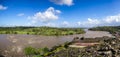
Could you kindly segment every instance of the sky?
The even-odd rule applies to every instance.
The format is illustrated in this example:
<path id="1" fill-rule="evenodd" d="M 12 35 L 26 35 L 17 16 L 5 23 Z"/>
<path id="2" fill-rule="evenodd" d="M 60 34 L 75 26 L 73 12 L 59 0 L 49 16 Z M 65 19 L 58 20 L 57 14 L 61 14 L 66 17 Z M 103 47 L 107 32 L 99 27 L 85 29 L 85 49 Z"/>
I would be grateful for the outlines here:
<path id="1" fill-rule="evenodd" d="M 0 0 L 0 26 L 42 26 L 59 27 L 88 27 L 105 26 L 116 26 L 120 25 L 120 0 Z"/>

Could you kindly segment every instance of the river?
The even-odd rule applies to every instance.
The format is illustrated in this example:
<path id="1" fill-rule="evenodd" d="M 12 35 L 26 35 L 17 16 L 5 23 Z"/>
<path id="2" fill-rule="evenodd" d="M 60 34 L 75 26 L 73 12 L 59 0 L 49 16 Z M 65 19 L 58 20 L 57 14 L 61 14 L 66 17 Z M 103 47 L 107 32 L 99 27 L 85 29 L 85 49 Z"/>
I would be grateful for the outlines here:
<path id="1" fill-rule="evenodd" d="M 6 57 L 10 57 L 10 56 L 14 57 L 18 56 L 16 57 L 23 57 L 24 55 L 23 49 L 26 47 L 31 46 L 36 48 L 40 48 L 45 47 L 52 48 L 53 46 L 63 44 L 63 43 L 72 41 L 74 37 L 81 37 L 90 38 L 101 37 L 105 36 L 112 37 L 112 36 L 109 32 L 103 31 L 89 31 L 87 29 L 85 34 L 70 35 L 66 36 L 47 36 L 33 35 L 26 35 L 18 34 L 14 35 L 10 34 L 0 34 L 0 50 L 1 54 L 2 54 Z"/>

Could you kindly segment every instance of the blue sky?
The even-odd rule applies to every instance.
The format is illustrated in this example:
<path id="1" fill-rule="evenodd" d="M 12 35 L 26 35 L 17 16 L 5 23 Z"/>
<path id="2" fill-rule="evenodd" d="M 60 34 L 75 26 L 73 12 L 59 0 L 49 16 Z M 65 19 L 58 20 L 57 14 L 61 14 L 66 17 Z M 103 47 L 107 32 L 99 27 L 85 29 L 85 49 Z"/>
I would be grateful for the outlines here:
<path id="1" fill-rule="evenodd" d="M 103 26 L 111 26 L 120 25 L 120 0 L 0 0 L 0 26 L 45 26 L 62 27 L 86 27 Z"/>

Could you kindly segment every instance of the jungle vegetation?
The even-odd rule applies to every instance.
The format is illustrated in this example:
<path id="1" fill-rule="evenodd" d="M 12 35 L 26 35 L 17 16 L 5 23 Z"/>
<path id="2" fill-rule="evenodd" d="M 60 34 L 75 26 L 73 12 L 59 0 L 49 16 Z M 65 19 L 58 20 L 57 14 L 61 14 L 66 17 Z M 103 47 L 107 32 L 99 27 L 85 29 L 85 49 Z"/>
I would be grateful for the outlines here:
<path id="1" fill-rule="evenodd" d="M 52 36 L 56 36 L 67 35 L 80 34 L 85 33 L 83 29 L 79 28 L 63 28 L 49 27 L 0 27 L 0 34 L 25 34 L 38 35 Z"/>
<path id="2" fill-rule="evenodd" d="M 111 34 L 115 34 L 116 32 L 120 32 L 120 26 L 105 26 L 101 27 L 97 27 L 91 28 L 88 30 L 100 31 L 107 31 L 111 33 Z"/>

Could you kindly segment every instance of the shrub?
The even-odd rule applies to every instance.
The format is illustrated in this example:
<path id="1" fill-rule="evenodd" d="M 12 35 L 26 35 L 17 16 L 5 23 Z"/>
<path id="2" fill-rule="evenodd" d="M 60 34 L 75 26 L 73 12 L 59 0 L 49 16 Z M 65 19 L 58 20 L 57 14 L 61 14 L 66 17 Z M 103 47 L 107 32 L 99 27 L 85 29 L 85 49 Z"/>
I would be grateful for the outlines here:
<path id="1" fill-rule="evenodd" d="M 32 55 L 36 54 L 36 49 L 32 47 L 26 47 L 24 50 L 26 55 Z"/>

